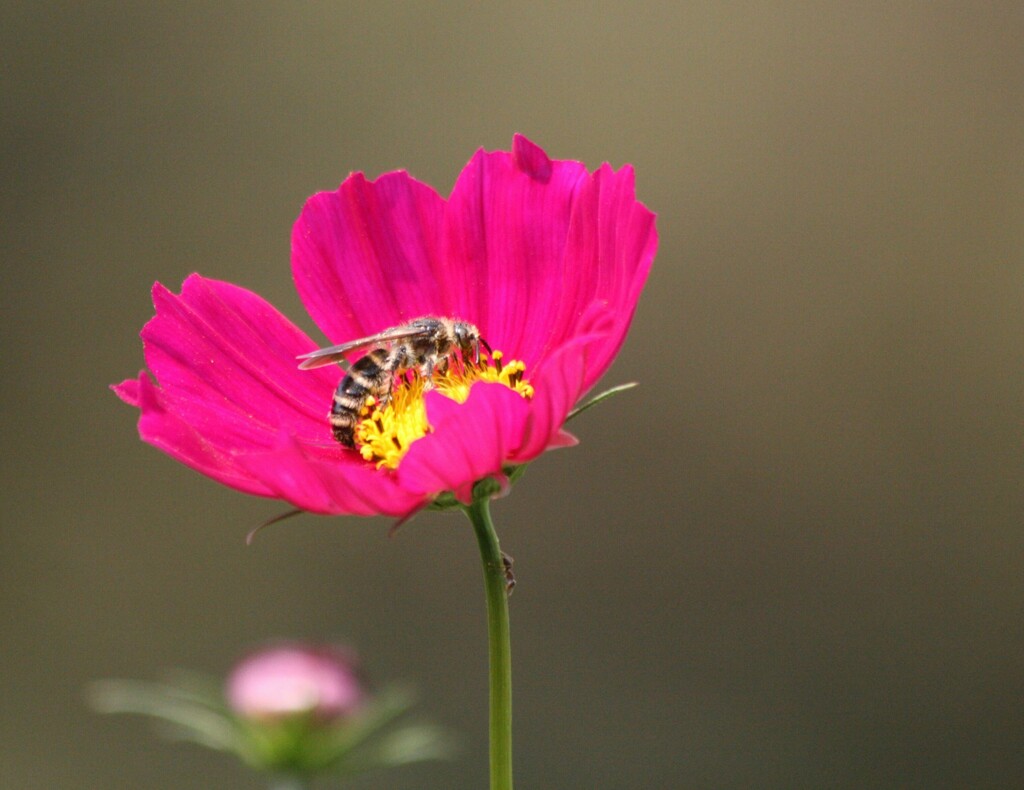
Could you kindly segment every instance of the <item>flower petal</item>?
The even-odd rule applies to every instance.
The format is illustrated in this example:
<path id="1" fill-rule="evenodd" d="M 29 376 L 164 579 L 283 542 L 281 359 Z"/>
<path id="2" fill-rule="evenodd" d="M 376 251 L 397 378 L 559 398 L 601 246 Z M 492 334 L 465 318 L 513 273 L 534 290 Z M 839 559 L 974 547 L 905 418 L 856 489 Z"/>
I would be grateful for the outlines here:
<path id="1" fill-rule="evenodd" d="M 552 169 L 552 162 L 543 149 L 522 135 L 517 133 L 513 137 L 513 157 L 517 168 L 535 180 L 545 183 L 550 180 Z"/>
<path id="2" fill-rule="evenodd" d="M 330 369 L 299 371 L 294 357 L 315 347 L 310 339 L 275 309 L 255 294 L 233 285 L 192 275 L 185 282 L 179 297 L 157 283 L 152 291 L 157 314 L 142 330 L 147 365 L 160 384 L 166 406 L 216 446 L 233 451 L 249 448 L 265 448 L 274 442 L 282 425 L 297 435 L 329 446 L 332 442 L 326 417 L 338 372 Z"/>
<path id="3" fill-rule="evenodd" d="M 425 497 L 405 491 L 398 484 L 393 474 L 376 470 L 351 451 L 339 450 L 336 459 L 322 458 L 315 448 L 307 447 L 286 432 L 282 432 L 275 446 L 269 451 L 249 454 L 238 460 L 241 466 L 279 497 L 304 510 L 321 514 L 382 515 L 405 516 L 427 504 Z"/>
<path id="4" fill-rule="evenodd" d="M 476 323 L 490 344 L 522 358 L 530 367 L 549 343 L 549 335 L 563 299 L 562 261 L 567 239 L 574 194 L 588 172 L 583 164 L 571 161 L 552 161 L 545 167 L 546 153 L 521 136 L 515 144 L 516 153 L 478 151 L 459 176 L 447 206 L 444 228 L 444 250 L 450 265 L 442 271 L 441 289 L 450 296 L 453 315 Z"/>
<path id="5" fill-rule="evenodd" d="M 612 320 L 606 311 L 588 310 L 587 332 L 571 340 L 549 355 L 531 378 L 535 393 L 529 404 L 529 413 L 521 440 L 514 448 L 510 459 L 518 463 L 530 461 L 546 450 L 576 444 L 576 438 L 561 429 L 566 417 L 585 391 L 587 373 L 594 350 L 601 350 L 607 342 L 607 334 Z"/>
<path id="6" fill-rule="evenodd" d="M 369 182 L 361 173 L 352 174 L 336 191 L 318 193 L 308 200 L 294 226 L 292 236 L 292 263 L 294 282 L 307 309 L 321 330 L 335 343 L 357 339 L 426 315 L 450 313 L 437 269 L 444 265 L 439 251 L 444 201 L 433 189 L 399 170 Z"/>
<path id="7" fill-rule="evenodd" d="M 654 214 L 635 198 L 634 175 L 630 165 L 614 172 L 606 163 L 585 180 L 577 192 L 563 263 L 564 272 L 560 287 L 562 298 L 557 316 L 553 319 L 552 340 L 559 345 L 579 331 L 582 307 L 597 302 L 605 304 L 616 320 L 602 348 L 592 350 L 585 378 L 585 389 L 589 389 L 606 370 L 623 342 L 657 249 L 657 237 Z"/>
<path id="8" fill-rule="evenodd" d="M 140 403 L 140 393 L 141 387 L 139 379 L 146 377 L 145 371 L 140 371 L 139 378 L 133 379 L 127 379 L 118 384 L 109 386 L 121 400 L 131 406 L 139 407 Z"/>
<path id="9" fill-rule="evenodd" d="M 205 438 L 195 427 L 169 407 L 163 392 L 152 384 L 144 371 L 137 380 L 129 380 L 112 388 L 123 400 L 139 407 L 141 411 L 138 427 L 140 437 L 182 463 L 221 483 L 246 493 L 267 496 L 274 495 L 271 490 L 253 477 L 239 464 L 237 458 L 217 447 Z"/>
<path id="10" fill-rule="evenodd" d="M 502 384 L 478 383 L 472 387 L 468 400 L 460 404 L 435 392 L 426 394 L 427 417 L 434 431 L 412 444 L 397 470 L 400 484 L 408 491 L 429 497 L 450 489 L 463 502 L 471 502 L 471 490 L 475 482 L 490 475 L 499 474 L 511 451 L 522 435 L 529 408 L 526 399 Z"/>

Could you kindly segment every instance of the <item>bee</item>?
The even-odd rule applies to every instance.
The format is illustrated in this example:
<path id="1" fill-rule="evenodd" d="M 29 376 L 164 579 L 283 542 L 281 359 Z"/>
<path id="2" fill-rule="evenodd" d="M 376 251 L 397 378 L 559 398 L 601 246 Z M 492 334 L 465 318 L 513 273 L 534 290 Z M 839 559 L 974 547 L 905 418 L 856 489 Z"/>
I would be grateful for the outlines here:
<path id="1" fill-rule="evenodd" d="M 371 396 L 384 405 L 389 400 L 396 379 L 409 370 L 417 369 L 429 383 L 435 370 L 444 369 L 455 354 L 459 353 L 464 361 L 479 362 L 481 345 L 490 353 L 490 346 L 482 339 L 476 326 L 467 322 L 442 317 L 426 316 L 366 337 L 318 350 L 298 357 L 300 369 L 310 369 L 344 361 L 347 353 L 363 348 L 373 347 L 364 355 L 351 364 L 336 390 L 329 417 L 334 436 L 344 447 L 355 447 L 355 430 L 361 410 Z"/>

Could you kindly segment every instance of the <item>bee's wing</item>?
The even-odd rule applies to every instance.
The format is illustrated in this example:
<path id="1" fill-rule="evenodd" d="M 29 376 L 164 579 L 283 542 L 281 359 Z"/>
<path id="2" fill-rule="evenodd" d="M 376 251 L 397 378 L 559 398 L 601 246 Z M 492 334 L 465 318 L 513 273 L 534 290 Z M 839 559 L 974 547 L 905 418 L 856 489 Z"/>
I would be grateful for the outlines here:
<path id="1" fill-rule="evenodd" d="M 347 353 L 360 348 L 424 334 L 425 330 L 421 327 L 396 327 L 380 333 L 333 346 L 323 348 L 297 357 L 301 361 L 298 367 L 303 370 L 316 368 L 343 361 Z"/>

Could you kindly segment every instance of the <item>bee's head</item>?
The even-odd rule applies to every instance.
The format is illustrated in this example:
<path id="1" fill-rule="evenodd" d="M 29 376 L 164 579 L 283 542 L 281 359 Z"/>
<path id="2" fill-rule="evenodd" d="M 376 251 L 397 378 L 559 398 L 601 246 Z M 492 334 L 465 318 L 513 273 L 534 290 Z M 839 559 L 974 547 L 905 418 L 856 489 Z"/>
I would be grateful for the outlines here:
<path id="1" fill-rule="evenodd" d="M 455 342 L 463 351 L 471 349 L 479 342 L 479 333 L 475 326 L 467 322 L 461 321 L 456 321 L 453 326 L 453 333 Z"/>
<path id="2" fill-rule="evenodd" d="M 481 343 L 490 350 L 485 341 L 482 340 L 480 333 L 476 326 L 470 323 L 462 321 L 455 321 L 453 328 L 453 334 L 455 341 L 463 355 L 467 359 L 472 358 L 475 362 L 479 362 Z"/>

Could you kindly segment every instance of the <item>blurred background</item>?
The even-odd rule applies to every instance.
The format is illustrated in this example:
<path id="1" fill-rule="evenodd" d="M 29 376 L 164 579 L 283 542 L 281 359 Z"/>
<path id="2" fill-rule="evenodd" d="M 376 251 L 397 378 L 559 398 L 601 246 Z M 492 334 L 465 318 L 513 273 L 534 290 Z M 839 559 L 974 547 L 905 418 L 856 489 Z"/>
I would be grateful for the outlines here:
<path id="1" fill-rule="evenodd" d="M 661 249 L 627 344 L 603 385 L 638 379 L 643 386 L 576 421 L 581 446 L 542 457 L 495 511 L 504 548 L 515 557 L 519 584 L 512 600 L 518 784 L 525 788 L 1007 788 L 1024 773 L 1024 475 L 1022 421 L 1024 326 L 1024 7 L 1019 3 L 510 3 L 201 3 L 103 4 L 6 2 L 0 9 L 3 303 L 3 524 L 0 533 L 0 785 L 4 788 L 251 788 L 261 784 L 224 757 L 162 742 L 132 719 L 96 717 L 83 703 L 82 687 L 96 677 L 153 678 L 170 666 L 220 673 L 248 647 L 272 637 L 332 638 L 355 645 L 374 680 L 407 679 L 422 691 L 421 713 L 464 734 L 463 759 L 364 778 L 353 788 L 483 788 L 487 782 L 485 617 L 476 544 L 464 518 L 426 513 L 389 541 L 387 520 L 295 518 L 244 544 L 248 530 L 284 508 L 216 485 L 137 440 L 136 414 L 106 389 L 143 366 L 138 331 L 152 313 L 148 290 L 156 279 L 175 289 L 192 270 L 254 289 L 312 333 L 289 277 L 289 229 L 306 197 L 361 169 L 370 175 L 404 167 L 445 194 L 476 147 L 506 150 L 518 130 L 560 158 L 635 164 L 639 197 L 659 215 Z"/>

